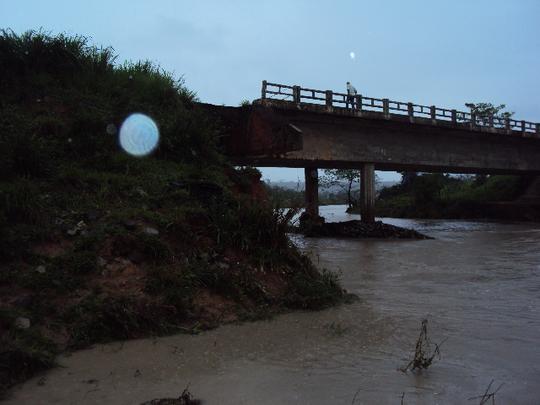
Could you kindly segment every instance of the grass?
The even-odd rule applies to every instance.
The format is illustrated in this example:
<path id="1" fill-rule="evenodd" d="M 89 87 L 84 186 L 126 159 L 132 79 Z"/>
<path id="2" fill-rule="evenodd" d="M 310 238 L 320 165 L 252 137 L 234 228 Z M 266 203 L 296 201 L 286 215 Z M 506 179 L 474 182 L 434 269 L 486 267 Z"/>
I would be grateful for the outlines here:
<path id="1" fill-rule="evenodd" d="M 294 308 L 305 309 L 322 309 L 334 305 L 343 298 L 343 293 L 339 284 L 337 274 L 326 270 L 322 270 L 321 277 L 314 277 L 308 273 L 301 272 L 293 276 L 287 300 L 288 305 Z"/>
<path id="2" fill-rule="evenodd" d="M 58 351 L 56 345 L 52 342 L 44 337 L 32 327 L 28 330 L 18 329 L 13 326 L 17 317 L 21 315 L 20 311 L 9 311 L 5 309 L 0 309 L 0 330 L 2 333 L 0 336 L 0 400 L 4 397 L 6 390 L 12 385 L 17 382 L 25 379 L 39 372 L 52 367 L 55 363 L 54 359 Z"/>
<path id="3" fill-rule="evenodd" d="M 83 36 L 52 35 L 43 31 L 32 31 L 19 35 L 3 29 L 0 33 L 0 106 L 0 241 L 0 391 L 52 365 L 56 353 L 101 342 L 215 327 L 222 321 L 212 313 L 212 305 L 225 308 L 231 320 L 260 319 L 291 308 L 316 309 L 342 301 L 343 295 L 336 276 L 328 272 L 319 273 L 291 244 L 286 235 L 287 218 L 263 201 L 255 200 L 251 191 L 261 174 L 250 168 L 234 169 L 220 151 L 220 125 L 197 108 L 195 94 L 157 65 L 147 62 L 117 64 L 112 48 L 95 47 Z M 133 111 L 144 112 L 155 120 L 160 131 L 160 145 L 150 158 L 134 158 L 120 151 L 116 137 L 106 128 L 117 127 Z M 29 317 L 32 326 L 26 331 L 16 327 L 16 316 Z"/>
<path id="4" fill-rule="evenodd" d="M 69 342 L 70 348 L 82 348 L 94 343 L 128 339 L 151 335 L 156 335 L 174 332 L 180 329 L 180 324 L 176 325 L 172 322 L 178 316 L 175 310 L 167 307 L 129 297 L 105 297 L 95 294 L 91 294 L 78 304 L 70 308 L 64 315 L 65 322 L 71 325 L 73 329 Z"/>

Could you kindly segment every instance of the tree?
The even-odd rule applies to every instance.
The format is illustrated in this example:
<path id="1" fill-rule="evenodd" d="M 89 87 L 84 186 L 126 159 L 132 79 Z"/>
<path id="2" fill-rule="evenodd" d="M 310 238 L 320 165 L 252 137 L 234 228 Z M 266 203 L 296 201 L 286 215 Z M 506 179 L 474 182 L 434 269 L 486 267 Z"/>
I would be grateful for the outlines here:
<path id="1" fill-rule="evenodd" d="M 493 105 L 492 103 L 487 103 L 484 102 L 480 103 L 466 103 L 465 106 L 469 108 L 472 114 L 485 125 L 488 125 L 490 121 L 490 117 L 500 118 L 502 119 L 511 118 L 515 112 L 502 111 L 506 108 L 506 104 L 502 104 L 498 106 Z"/>
<path id="2" fill-rule="evenodd" d="M 440 198 L 440 193 L 445 184 L 448 184 L 450 176 L 439 173 L 433 173 L 429 174 L 424 174 L 416 178 L 412 190 L 412 196 L 413 196 L 415 205 L 419 208 L 424 209 L 434 205 Z"/>
<path id="3" fill-rule="evenodd" d="M 412 187 L 413 184 L 415 179 L 417 178 L 418 174 L 417 172 L 404 171 L 399 173 L 402 175 L 401 186 L 406 190 Z"/>
<path id="4" fill-rule="evenodd" d="M 359 184 L 360 178 L 360 171 L 352 169 L 324 169 L 324 174 L 320 182 L 322 186 L 326 188 L 334 186 L 339 186 L 343 188 L 347 191 L 347 200 L 348 208 L 352 208 L 355 204 L 353 197 L 352 188 L 354 184 Z"/>
<path id="5" fill-rule="evenodd" d="M 486 183 L 488 179 L 488 175 L 484 174 L 476 174 L 474 177 L 473 184 L 476 186 L 480 186 Z"/>

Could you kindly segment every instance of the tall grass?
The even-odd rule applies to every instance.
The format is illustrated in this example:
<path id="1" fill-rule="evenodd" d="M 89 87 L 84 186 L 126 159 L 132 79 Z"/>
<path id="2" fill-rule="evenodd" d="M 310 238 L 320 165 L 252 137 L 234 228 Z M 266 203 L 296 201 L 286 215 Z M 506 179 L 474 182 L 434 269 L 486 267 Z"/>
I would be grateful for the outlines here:
<path id="1" fill-rule="evenodd" d="M 112 124 L 118 128 L 129 112 L 143 112 L 153 117 L 158 124 L 161 134 L 161 142 L 157 155 L 196 163 L 204 160 L 219 161 L 220 157 L 216 152 L 215 129 L 203 114 L 192 108 L 197 95 L 185 87 L 182 78 L 178 79 L 150 61 L 116 63 L 117 58 L 112 47 L 97 47 L 91 44 L 87 37 L 80 36 L 52 35 L 43 31 L 29 31 L 20 35 L 8 30 L 0 30 L 0 91 L 2 108 L 5 112 L 0 120 L 0 144 L 9 154 L 3 165 L 10 174 L 36 175 L 45 171 L 48 161 L 68 156 L 90 158 L 111 154 L 116 148 L 116 138 L 106 132 L 107 125 Z M 15 156 L 29 156 L 26 162 L 13 162 Z M 14 108 L 22 103 L 26 109 Z M 20 144 L 26 151 L 22 154 Z"/>

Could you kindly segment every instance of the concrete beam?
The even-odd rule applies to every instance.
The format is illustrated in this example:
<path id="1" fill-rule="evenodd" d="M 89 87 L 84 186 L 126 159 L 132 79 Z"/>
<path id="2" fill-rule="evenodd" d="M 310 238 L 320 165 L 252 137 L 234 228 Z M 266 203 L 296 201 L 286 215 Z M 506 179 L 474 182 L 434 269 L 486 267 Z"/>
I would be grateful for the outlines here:
<path id="1" fill-rule="evenodd" d="M 438 121 L 436 126 L 432 125 L 432 120 L 404 115 L 387 120 L 363 110 L 361 117 L 346 115 L 337 108 L 332 115 L 326 111 L 327 106 L 323 105 L 320 112 L 297 108 L 293 109 L 259 105 L 241 108 L 204 105 L 222 124 L 226 152 L 235 164 L 244 165 L 286 167 L 357 168 L 361 162 L 372 162 L 378 170 L 507 174 L 540 174 L 540 138 L 537 134 L 490 128 L 477 128 L 473 131 L 465 124 Z"/>
<path id="2" fill-rule="evenodd" d="M 375 180 L 374 163 L 363 163 L 361 169 L 360 189 L 361 217 L 362 222 L 371 223 L 375 221 L 374 205 L 375 203 Z"/>
<path id="3" fill-rule="evenodd" d="M 317 168 L 313 168 L 305 168 L 305 195 L 306 211 L 310 216 L 312 218 L 317 218 L 319 215 L 318 192 L 318 172 Z"/>

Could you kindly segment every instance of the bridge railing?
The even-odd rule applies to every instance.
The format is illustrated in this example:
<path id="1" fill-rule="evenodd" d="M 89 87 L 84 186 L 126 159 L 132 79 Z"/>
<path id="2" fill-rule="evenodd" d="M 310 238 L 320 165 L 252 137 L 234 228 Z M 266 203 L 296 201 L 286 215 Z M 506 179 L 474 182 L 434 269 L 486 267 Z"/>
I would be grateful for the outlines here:
<path id="1" fill-rule="evenodd" d="M 447 109 L 434 106 L 428 106 L 405 102 L 356 95 L 354 97 L 354 110 L 349 100 L 349 96 L 345 93 L 334 92 L 330 90 L 320 90 L 280 84 L 262 81 L 262 99 L 274 99 L 299 104 L 304 103 L 324 106 L 329 112 L 335 109 L 348 109 L 352 112 L 360 114 L 365 111 L 379 113 L 386 119 L 392 119 L 393 115 L 409 116 L 410 122 L 414 122 L 415 118 L 421 118 L 430 119 L 432 124 L 436 126 L 438 122 L 447 122 L 460 127 L 468 127 L 472 129 L 485 127 L 505 131 L 509 133 L 513 131 L 519 131 L 523 133 L 534 133 L 540 135 L 540 124 L 531 122 L 493 115 L 484 115 L 478 116 L 470 112 L 459 111 L 455 109 Z"/>

